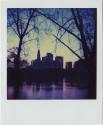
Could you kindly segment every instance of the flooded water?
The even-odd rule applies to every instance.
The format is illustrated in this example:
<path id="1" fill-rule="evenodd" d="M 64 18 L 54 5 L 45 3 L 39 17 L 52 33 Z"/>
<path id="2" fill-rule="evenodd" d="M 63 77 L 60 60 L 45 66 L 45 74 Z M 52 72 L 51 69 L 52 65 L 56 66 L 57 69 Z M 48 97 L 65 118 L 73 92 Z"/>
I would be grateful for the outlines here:
<path id="1" fill-rule="evenodd" d="M 64 80 L 61 82 L 56 83 L 54 82 L 42 83 L 38 82 L 40 83 L 34 82 L 30 82 L 30 83 L 25 81 L 20 84 L 16 84 L 12 83 L 11 85 L 8 85 L 7 90 L 7 98 L 10 99 L 33 99 L 31 100 L 36 99 L 87 99 L 87 95 L 88 91 L 85 87 L 81 87 L 81 85 L 77 86 L 79 85 L 75 83 L 72 85 L 71 83 L 67 82 Z"/>

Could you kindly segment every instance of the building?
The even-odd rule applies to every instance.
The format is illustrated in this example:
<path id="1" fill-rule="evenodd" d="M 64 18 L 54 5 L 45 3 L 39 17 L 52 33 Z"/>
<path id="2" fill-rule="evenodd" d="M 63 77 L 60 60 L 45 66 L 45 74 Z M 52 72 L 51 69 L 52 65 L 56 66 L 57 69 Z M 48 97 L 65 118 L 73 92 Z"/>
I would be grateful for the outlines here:
<path id="1" fill-rule="evenodd" d="M 41 61 L 40 50 L 38 50 L 37 55 L 37 61 Z"/>
<path id="2" fill-rule="evenodd" d="M 56 56 L 55 59 L 55 64 L 56 68 L 58 68 L 62 69 L 63 67 L 63 57 L 61 56 Z"/>
<path id="3" fill-rule="evenodd" d="M 36 59 L 32 61 L 31 62 L 31 66 L 35 69 L 40 69 L 42 65 L 41 66 L 41 61 L 40 50 L 38 50 L 37 55 L 37 59 Z"/>
<path id="4" fill-rule="evenodd" d="M 72 70 L 72 62 L 66 62 L 66 70 Z"/>
<path id="5" fill-rule="evenodd" d="M 84 60 L 79 60 L 75 62 L 74 65 L 74 69 L 79 71 L 83 70 L 84 71 L 85 70 L 87 66 Z"/>
<path id="6" fill-rule="evenodd" d="M 44 57 L 42 57 L 42 60 L 43 68 L 45 68 L 49 69 L 54 68 L 53 59 L 53 54 L 49 53 L 46 53 L 48 54 Z"/>
<path id="7" fill-rule="evenodd" d="M 48 56 L 49 61 L 53 61 L 53 54 L 49 53 L 47 53 L 47 58 Z"/>
<path id="8" fill-rule="evenodd" d="M 34 69 L 55 69 L 59 68 L 62 69 L 63 67 L 63 57 L 59 56 L 56 56 L 54 61 L 53 58 L 53 54 L 51 53 L 47 53 L 46 56 L 42 57 L 42 59 L 41 61 L 40 50 L 38 50 L 37 55 L 37 59 L 32 61 L 31 64 Z"/>
<path id="9" fill-rule="evenodd" d="M 45 62 L 52 62 L 53 60 L 53 54 L 49 53 L 46 53 L 48 54 L 44 57 L 42 57 L 42 61 Z"/>

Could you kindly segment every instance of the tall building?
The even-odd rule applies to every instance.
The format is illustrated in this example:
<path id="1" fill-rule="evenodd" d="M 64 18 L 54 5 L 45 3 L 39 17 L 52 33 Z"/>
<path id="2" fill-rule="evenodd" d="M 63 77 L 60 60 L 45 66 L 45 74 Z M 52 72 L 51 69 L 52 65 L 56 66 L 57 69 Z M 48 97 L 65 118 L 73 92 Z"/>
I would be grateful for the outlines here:
<path id="1" fill-rule="evenodd" d="M 74 65 L 74 69 L 79 70 L 85 70 L 86 66 L 87 66 L 84 60 L 79 60 L 75 62 Z"/>
<path id="2" fill-rule="evenodd" d="M 46 53 L 48 54 L 44 57 L 42 57 L 42 61 L 45 62 L 49 62 L 53 61 L 53 54 L 49 53 Z"/>
<path id="3" fill-rule="evenodd" d="M 37 54 L 37 60 L 40 61 L 41 61 L 40 52 L 39 48 Z"/>
<path id="4" fill-rule="evenodd" d="M 50 69 L 54 67 L 53 62 L 53 54 L 49 53 L 46 53 L 48 54 L 44 57 L 42 57 L 43 68 L 49 68 Z"/>
<path id="5" fill-rule="evenodd" d="M 53 61 L 53 54 L 49 53 L 47 53 L 47 56 L 50 61 Z"/>
<path id="6" fill-rule="evenodd" d="M 71 70 L 72 68 L 72 62 L 66 62 L 66 70 Z"/>
<path id="7" fill-rule="evenodd" d="M 56 68 L 63 68 L 63 57 L 61 56 L 56 56 L 55 59 Z"/>
<path id="8" fill-rule="evenodd" d="M 35 69 L 40 69 L 41 67 L 41 61 L 40 50 L 38 48 L 37 55 L 37 59 L 36 59 L 32 61 L 31 62 L 32 67 Z"/>

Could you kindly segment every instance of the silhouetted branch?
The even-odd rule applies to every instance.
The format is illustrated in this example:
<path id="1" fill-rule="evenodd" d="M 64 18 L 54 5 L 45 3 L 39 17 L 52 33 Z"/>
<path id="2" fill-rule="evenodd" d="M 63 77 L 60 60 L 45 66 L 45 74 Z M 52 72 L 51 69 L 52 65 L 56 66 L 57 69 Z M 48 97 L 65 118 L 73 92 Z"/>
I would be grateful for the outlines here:
<path id="1" fill-rule="evenodd" d="M 62 43 L 61 39 L 59 39 L 56 35 L 52 34 L 56 39 L 66 47 L 75 55 L 80 59 L 82 60 L 82 58 L 76 53 L 67 45 L 63 42 Z"/>
<path id="2" fill-rule="evenodd" d="M 64 27 L 67 23 L 73 20 L 75 18 L 71 18 L 65 22 L 62 26 Z M 63 29 L 61 28 L 60 26 L 59 30 Z"/>
<path id="3" fill-rule="evenodd" d="M 18 34 L 19 37 L 20 35 L 18 31 L 17 23 L 14 15 L 12 11 L 10 11 L 10 13 L 14 22 L 17 29 L 17 31 L 18 33 L 15 32 L 14 27 L 13 29 L 16 34 Z"/>
<path id="4" fill-rule="evenodd" d="M 81 46 L 80 48 L 74 51 L 75 52 L 76 52 L 82 49 Z"/>
<path id="5" fill-rule="evenodd" d="M 65 30 L 61 36 L 60 34 L 60 39 L 65 35 L 66 31 Z M 74 23 L 69 24 L 69 27 L 68 25 L 67 29 L 73 24 Z M 58 32 L 57 37 L 59 34 L 59 29 Z"/>
<path id="6" fill-rule="evenodd" d="M 28 27 L 33 15 L 34 15 L 34 11 L 35 12 L 33 8 L 33 11 L 30 16 L 27 22 L 27 24 L 23 33 L 22 36 L 24 36 L 28 28 Z"/>
<path id="7" fill-rule="evenodd" d="M 19 25 L 19 9 L 17 9 L 17 22 L 16 23 L 18 34 L 21 35 Z"/>
<path id="8" fill-rule="evenodd" d="M 48 16 L 47 16 L 41 12 L 37 10 L 35 11 L 39 13 L 40 13 L 40 14 L 48 19 L 58 26 L 63 29 L 70 34 L 76 38 L 80 41 L 82 41 L 81 38 L 80 38 L 75 34 L 70 31 L 66 28 L 62 26 L 54 20 Z"/>
<path id="9" fill-rule="evenodd" d="M 30 30 L 25 33 L 25 36 L 31 32 L 32 30 L 37 29 L 38 31 L 38 29 L 35 25 L 34 27 L 30 29 Z"/>
<path id="10" fill-rule="evenodd" d="M 76 8 L 77 13 L 77 17 L 76 14 L 73 8 L 72 7 L 71 11 L 75 21 L 76 27 L 77 27 L 79 32 L 80 32 L 81 37 L 81 41 L 82 45 L 85 58 L 88 59 L 89 55 L 90 57 L 90 52 L 89 48 L 87 44 L 86 37 L 84 31 L 83 20 L 79 13 L 79 12 Z"/>
<path id="11" fill-rule="evenodd" d="M 31 40 L 23 41 L 23 44 L 27 43 L 27 42 L 35 40 L 36 39 L 29 39 Z"/>
<path id="12" fill-rule="evenodd" d="M 80 26 L 76 17 L 76 16 L 75 12 L 73 8 L 71 8 L 71 12 L 72 12 L 75 23 L 78 29 L 79 30 L 80 30 Z"/>
<path id="13" fill-rule="evenodd" d="M 9 25 L 9 27 L 11 27 L 15 34 L 19 37 L 19 35 L 13 26 L 14 25 Z"/>

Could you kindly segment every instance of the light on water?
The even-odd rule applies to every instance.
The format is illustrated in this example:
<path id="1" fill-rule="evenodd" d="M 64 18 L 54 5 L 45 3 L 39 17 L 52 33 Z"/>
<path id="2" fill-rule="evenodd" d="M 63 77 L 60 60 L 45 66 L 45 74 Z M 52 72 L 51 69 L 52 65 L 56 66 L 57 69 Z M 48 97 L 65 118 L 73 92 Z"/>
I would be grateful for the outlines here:
<path id="1" fill-rule="evenodd" d="M 8 99 L 86 99 L 87 97 L 87 91 L 88 93 L 87 89 L 81 88 L 75 85 L 74 86 L 69 83 L 70 82 L 66 83 L 64 79 L 62 83 L 61 82 L 57 84 L 53 82 L 49 83 L 51 84 L 45 83 L 37 83 L 33 82 L 30 84 L 26 83 L 28 82 L 23 82 L 22 84 L 17 87 L 16 85 L 16 87 L 12 85 L 10 86 L 8 86 Z"/>

